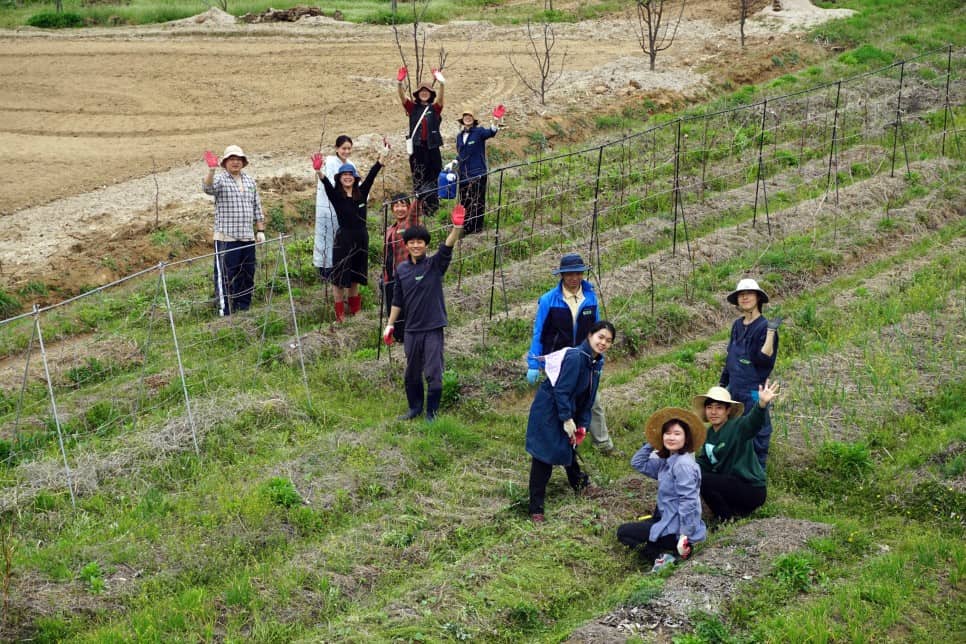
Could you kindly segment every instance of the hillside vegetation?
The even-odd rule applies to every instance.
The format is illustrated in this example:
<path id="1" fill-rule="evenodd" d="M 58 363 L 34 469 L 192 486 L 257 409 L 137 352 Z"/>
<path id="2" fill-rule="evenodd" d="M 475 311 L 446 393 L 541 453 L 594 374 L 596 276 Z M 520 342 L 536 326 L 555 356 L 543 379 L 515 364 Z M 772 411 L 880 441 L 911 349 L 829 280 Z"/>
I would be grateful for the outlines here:
<path id="1" fill-rule="evenodd" d="M 210 308 L 210 257 L 176 263 L 0 327 L 0 582 L 3 640 L 103 642 L 242 641 L 579 641 L 772 642 L 965 640 L 966 396 L 963 325 L 966 320 L 966 161 L 963 9 L 952 4 L 854 0 L 859 15 L 813 34 L 847 49 L 833 60 L 761 86 L 742 88 L 682 113 L 652 117 L 646 104 L 598 119 L 595 146 L 527 159 L 492 178 L 486 234 L 463 240 L 447 279 L 449 314 L 443 417 L 433 423 L 395 421 L 404 406 L 401 351 L 379 347 L 378 294 L 367 289 L 363 314 L 338 327 L 329 324 L 327 294 L 313 275 L 308 202 L 293 219 L 270 203 L 270 227 L 283 236 L 259 250 L 258 305 L 248 314 L 218 320 Z M 773 300 L 765 312 L 785 317 L 775 375 L 784 385 L 776 406 L 767 504 L 749 519 L 718 527 L 687 563 L 653 576 L 613 538 L 615 527 L 653 507 L 656 489 L 627 466 L 649 414 L 663 405 L 683 405 L 718 381 L 733 311 L 723 297 L 745 275 L 756 275 Z M 537 296 L 554 282 L 550 270 L 567 250 L 585 254 L 618 336 L 601 387 L 618 456 L 581 451 L 596 488 L 578 499 L 556 472 L 548 492 L 548 523 L 532 525 L 526 515 L 527 458 L 522 442 L 532 391 L 526 385 L 524 360 Z M 431 225 L 438 241 L 447 212 Z M 374 255 L 381 227 L 373 222 Z"/>

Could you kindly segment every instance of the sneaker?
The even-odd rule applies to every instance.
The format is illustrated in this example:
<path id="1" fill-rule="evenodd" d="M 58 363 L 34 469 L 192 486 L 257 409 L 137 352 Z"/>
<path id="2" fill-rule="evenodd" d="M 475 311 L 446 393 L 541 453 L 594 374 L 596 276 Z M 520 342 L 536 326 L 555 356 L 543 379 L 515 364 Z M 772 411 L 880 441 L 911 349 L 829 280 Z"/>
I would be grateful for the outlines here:
<path id="1" fill-rule="evenodd" d="M 540 513 L 535 513 L 530 515 L 531 522 L 536 523 L 541 523 L 545 522 L 545 518 L 544 514 Z"/>
<path id="2" fill-rule="evenodd" d="M 676 558 L 670 554 L 664 554 L 655 560 L 651 573 L 657 573 L 664 569 L 672 566 L 676 562 Z"/>

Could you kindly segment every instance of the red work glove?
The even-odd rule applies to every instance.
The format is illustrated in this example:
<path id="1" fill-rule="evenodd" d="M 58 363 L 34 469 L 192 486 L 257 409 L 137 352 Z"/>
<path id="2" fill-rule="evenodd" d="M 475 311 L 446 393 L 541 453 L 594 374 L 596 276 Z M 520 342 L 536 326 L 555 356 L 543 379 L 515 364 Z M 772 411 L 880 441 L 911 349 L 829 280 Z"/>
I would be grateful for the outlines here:
<path id="1" fill-rule="evenodd" d="M 503 118 L 506 112 L 506 108 L 502 103 L 494 108 L 492 114 L 495 119 L 499 119 Z"/>
<path id="2" fill-rule="evenodd" d="M 394 325 L 387 325 L 384 330 L 383 341 L 388 347 L 394 343 Z"/>
<path id="3" fill-rule="evenodd" d="M 218 158 L 213 152 L 209 151 L 204 151 L 204 159 L 206 163 L 209 168 L 216 168 L 218 165 Z"/>
<path id="4" fill-rule="evenodd" d="M 402 82 L 407 77 L 408 71 L 406 66 L 402 66 L 398 69 L 397 76 L 397 82 Z"/>
<path id="5" fill-rule="evenodd" d="M 321 153 L 314 153 L 311 158 L 313 169 L 318 172 L 322 167 L 323 163 L 323 158 Z"/>
<path id="6" fill-rule="evenodd" d="M 583 427 L 578 427 L 575 432 L 573 440 L 573 445 L 578 446 L 582 443 L 585 438 L 587 434 L 587 430 Z"/>
<path id="7" fill-rule="evenodd" d="M 461 204 L 457 204 L 454 208 L 452 212 L 451 218 L 452 222 L 455 227 L 461 227 L 464 225 L 465 217 L 465 207 Z"/>
<path id="8" fill-rule="evenodd" d="M 680 535 L 679 539 L 677 543 L 677 551 L 681 558 L 685 559 L 689 557 L 692 551 L 687 535 Z"/>

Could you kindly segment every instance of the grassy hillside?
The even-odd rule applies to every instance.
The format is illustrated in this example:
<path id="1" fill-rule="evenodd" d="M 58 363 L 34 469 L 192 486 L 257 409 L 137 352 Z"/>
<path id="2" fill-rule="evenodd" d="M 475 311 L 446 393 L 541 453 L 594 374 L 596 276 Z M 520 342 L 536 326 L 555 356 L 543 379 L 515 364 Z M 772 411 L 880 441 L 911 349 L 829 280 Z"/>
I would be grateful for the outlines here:
<path id="1" fill-rule="evenodd" d="M 370 291 L 361 317 L 337 328 L 320 321 L 327 307 L 310 265 L 311 241 L 299 236 L 262 253 L 256 311 L 228 321 L 211 317 L 207 258 L 128 282 L 43 315 L 43 337 L 59 414 L 54 421 L 32 318 L 0 327 L 0 466 L 2 639 L 41 641 L 622 641 L 732 642 L 964 640 L 963 590 L 966 567 L 966 392 L 962 327 L 966 317 L 966 148 L 962 51 L 932 54 L 884 72 L 879 68 L 963 33 L 962 9 L 948 3 L 853 2 L 864 14 L 820 34 L 855 46 L 821 66 L 733 93 L 677 116 L 646 119 L 646 105 L 597 126 L 641 132 L 607 148 L 520 165 L 504 175 L 499 245 L 489 236 L 466 239 L 450 273 L 444 416 L 434 424 L 395 422 L 404 405 L 400 349 L 376 356 L 379 314 Z M 654 485 L 631 472 L 626 460 L 641 445 L 643 421 L 660 405 L 683 404 L 718 380 L 732 311 L 723 296 L 745 274 L 757 275 L 773 299 L 765 313 L 785 316 L 776 376 L 781 380 L 766 505 L 750 519 L 715 530 L 689 563 L 655 577 L 615 542 L 614 528 L 654 505 Z M 581 450 L 595 493 L 575 499 L 557 472 L 548 490 L 548 523 L 534 527 L 525 516 L 527 463 L 522 441 L 530 399 L 523 363 L 536 296 L 553 282 L 548 269 L 569 248 L 589 254 L 618 337 L 601 386 L 619 457 Z M 74 502 L 64 483 L 58 421 L 71 468 Z M 900 76 L 906 101 L 900 128 L 894 122 Z M 186 378 L 183 387 L 170 327 L 175 325 Z M 823 89 L 780 100 L 775 97 L 825 82 Z M 944 107 L 946 65 L 951 65 L 951 105 Z M 601 159 L 601 181 L 584 172 Z M 161 286 L 172 296 L 169 318 Z"/>

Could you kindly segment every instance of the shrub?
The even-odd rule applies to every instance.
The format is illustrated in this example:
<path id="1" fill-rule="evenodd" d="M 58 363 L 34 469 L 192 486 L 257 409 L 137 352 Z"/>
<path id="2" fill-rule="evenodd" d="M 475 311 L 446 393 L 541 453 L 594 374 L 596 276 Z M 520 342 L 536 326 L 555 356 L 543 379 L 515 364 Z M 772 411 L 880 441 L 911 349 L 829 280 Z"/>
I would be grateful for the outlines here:
<path id="1" fill-rule="evenodd" d="M 293 483 L 289 479 L 280 477 L 274 477 L 265 484 L 264 491 L 273 504 L 287 508 L 291 508 L 299 505 L 303 502 Z"/>
<path id="2" fill-rule="evenodd" d="M 16 297 L 0 289 L 0 318 L 6 318 L 15 315 L 21 309 L 21 303 Z"/>
<path id="3" fill-rule="evenodd" d="M 84 22 L 82 16 L 76 13 L 68 12 L 42 12 L 31 16 L 27 21 L 28 26 L 51 29 L 70 28 L 83 26 Z"/>

